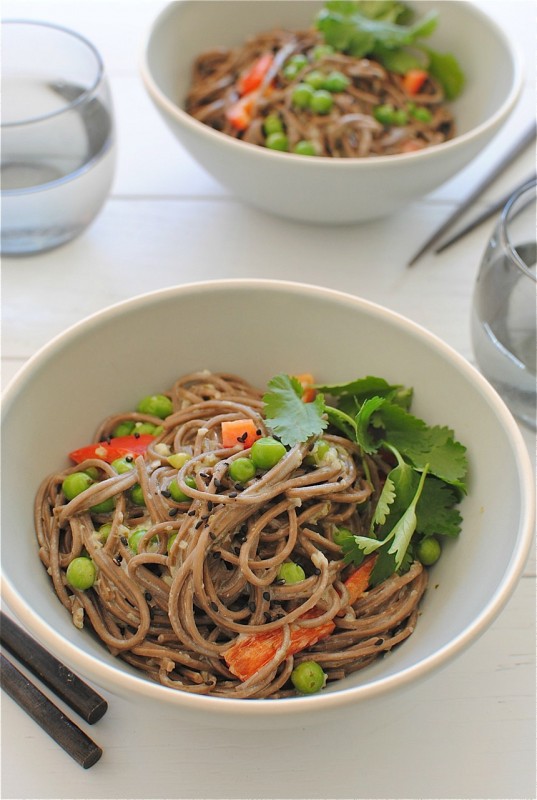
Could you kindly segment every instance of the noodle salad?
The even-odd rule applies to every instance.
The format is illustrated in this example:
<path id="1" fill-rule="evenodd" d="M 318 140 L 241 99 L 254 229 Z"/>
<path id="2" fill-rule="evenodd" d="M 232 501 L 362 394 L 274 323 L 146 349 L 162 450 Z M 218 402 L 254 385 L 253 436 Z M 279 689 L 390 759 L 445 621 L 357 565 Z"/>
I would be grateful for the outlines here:
<path id="1" fill-rule="evenodd" d="M 277 29 L 253 36 L 240 47 L 218 48 L 200 54 L 194 62 L 191 84 L 185 103 L 186 111 L 201 122 L 232 137 L 267 148 L 306 156 L 365 157 L 411 153 L 450 140 L 455 134 L 455 122 L 448 104 L 463 91 L 465 77 L 456 58 L 451 53 L 439 53 L 424 43 L 437 27 L 438 17 L 434 11 L 417 20 L 409 6 L 396 0 L 328 0 L 317 16 L 311 29 L 300 31 Z"/>
<path id="2" fill-rule="evenodd" d="M 311 375 L 278 374 L 262 393 L 239 376 L 202 371 L 180 377 L 169 391 L 142 398 L 135 409 L 108 417 L 99 426 L 92 443 L 69 453 L 73 465 L 44 479 L 35 499 L 35 522 L 40 557 L 51 578 L 55 592 L 80 630 L 87 624 L 110 651 L 161 684 L 184 691 L 234 698 L 274 698 L 318 692 L 328 683 L 362 669 L 411 635 L 417 623 L 419 604 L 427 586 L 428 569 L 441 556 L 441 539 L 460 535 L 461 517 L 457 506 L 466 492 L 467 452 L 448 427 L 430 426 L 410 413 L 413 391 L 372 375 L 340 385 L 316 385 Z"/>

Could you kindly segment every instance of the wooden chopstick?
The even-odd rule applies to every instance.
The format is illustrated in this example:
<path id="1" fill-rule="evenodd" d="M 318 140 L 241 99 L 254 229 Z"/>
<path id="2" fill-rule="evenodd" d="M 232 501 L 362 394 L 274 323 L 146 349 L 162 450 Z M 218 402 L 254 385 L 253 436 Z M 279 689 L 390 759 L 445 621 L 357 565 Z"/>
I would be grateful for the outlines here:
<path id="1" fill-rule="evenodd" d="M 434 250 L 435 254 L 440 254 L 471 232 L 483 223 L 502 210 L 512 195 L 532 180 L 535 180 L 535 174 L 527 178 L 500 198 L 490 207 L 486 209 L 465 226 L 442 243 L 439 247 Z"/>
<path id="2" fill-rule="evenodd" d="M 90 738 L 57 707 L 2 654 L 0 654 L 0 680 L 2 688 L 21 706 L 32 719 L 36 722 L 80 765 L 86 769 L 94 765 L 102 755 L 102 749 Z"/>
<path id="3" fill-rule="evenodd" d="M 105 713 L 108 707 L 107 701 L 47 651 L 24 631 L 8 616 L 0 611 L 0 641 L 3 646 L 83 719 L 90 724 L 97 722 Z"/>
<path id="4" fill-rule="evenodd" d="M 537 124 L 534 120 L 488 175 L 484 177 L 466 199 L 429 238 L 408 263 L 408 268 L 412 266 L 432 247 L 436 244 L 447 231 L 466 211 L 500 174 L 504 172 L 511 163 L 534 141 L 537 130 Z"/>

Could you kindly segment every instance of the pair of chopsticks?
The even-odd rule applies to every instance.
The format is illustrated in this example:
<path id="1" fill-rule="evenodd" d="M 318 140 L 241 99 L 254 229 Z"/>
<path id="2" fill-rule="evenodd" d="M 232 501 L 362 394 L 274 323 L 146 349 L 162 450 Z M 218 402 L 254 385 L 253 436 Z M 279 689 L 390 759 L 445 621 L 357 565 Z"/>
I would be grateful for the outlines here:
<path id="1" fill-rule="evenodd" d="M 537 123 L 533 121 L 489 174 L 484 177 L 466 199 L 464 203 L 459 207 L 448 218 L 430 237 L 408 263 L 409 267 L 413 266 L 423 255 L 439 242 L 446 232 L 457 222 L 476 200 L 511 164 L 535 139 L 537 131 Z M 437 254 L 444 251 L 494 214 L 501 210 L 511 195 L 518 187 L 514 187 L 511 191 L 448 240 L 442 243 L 434 252 Z M 521 185 L 525 184 L 530 178 L 526 178 Z"/>
<path id="2" fill-rule="evenodd" d="M 106 700 L 102 697 L 28 635 L 8 616 L 0 611 L 0 644 L 10 653 L 84 720 L 92 725 L 103 717 L 108 707 Z M 86 769 L 94 765 L 102 756 L 102 749 L 66 715 L 4 655 L 0 654 L 1 663 L 0 680 L 2 689 L 70 755 L 81 766 Z"/>

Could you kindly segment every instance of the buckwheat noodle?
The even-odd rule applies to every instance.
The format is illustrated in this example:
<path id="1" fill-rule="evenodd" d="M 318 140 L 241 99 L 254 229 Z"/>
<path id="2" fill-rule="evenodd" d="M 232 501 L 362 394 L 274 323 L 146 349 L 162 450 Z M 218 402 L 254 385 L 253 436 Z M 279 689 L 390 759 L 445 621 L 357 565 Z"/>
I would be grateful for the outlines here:
<path id="1" fill-rule="evenodd" d="M 298 54 L 307 54 L 323 40 L 317 31 L 292 32 L 279 29 L 252 37 L 242 46 L 230 49 L 217 48 L 199 55 L 194 62 L 191 85 L 185 103 L 187 112 L 201 122 L 228 135 L 256 145 L 264 145 L 263 120 L 270 114 L 280 115 L 288 137 L 290 151 L 301 139 L 315 143 L 317 154 L 321 156 L 358 158 L 406 153 L 443 143 L 455 135 L 455 123 L 450 110 L 446 107 L 444 93 L 439 83 L 430 75 L 419 93 L 409 96 L 404 90 L 402 76 L 387 70 L 378 62 L 364 58 L 359 59 L 337 52 L 320 57 L 306 66 L 291 80 L 285 77 L 282 68 L 289 57 Z M 313 67 L 325 73 L 336 70 L 342 73 L 351 81 L 345 91 L 333 93 L 334 105 L 330 114 L 321 115 L 295 108 L 291 99 L 294 88 Z M 252 113 L 252 120 L 244 131 L 237 130 L 228 120 L 227 112 L 239 98 L 236 86 L 239 75 L 261 55 L 268 52 L 274 53 L 273 66 L 266 75 Z M 429 110 L 432 115 L 430 121 L 420 121 L 410 117 L 405 125 L 386 127 L 375 119 L 372 112 L 377 105 L 390 104 L 396 110 L 406 110 L 409 102 Z"/>
<path id="2" fill-rule="evenodd" d="M 251 418 L 259 431 L 266 436 L 261 394 L 238 376 L 200 372 L 179 378 L 168 394 L 175 410 L 164 422 L 164 432 L 154 440 L 145 456 L 136 457 L 134 470 L 119 475 L 107 462 L 94 458 L 49 476 L 40 486 L 35 503 L 35 520 L 40 558 L 48 571 L 56 593 L 80 629 L 86 623 L 110 651 L 163 685 L 184 691 L 234 698 L 275 698 L 295 694 L 288 681 L 292 670 L 301 661 L 315 659 L 332 682 L 366 666 L 410 635 L 417 621 L 418 605 L 427 585 L 427 571 L 416 561 L 404 575 L 394 575 L 350 605 L 343 580 L 351 568 L 344 566 L 341 548 L 333 541 L 334 528 L 342 525 L 366 534 L 387 466 L 379 456 L 367 457 L 371 481 L 367 480 L 358 447 L 341 436 L 322 435 L 337 451 L 337 459 L 313 467 L 306 461 L 314 440 L 292 447 L 274 468 L 258 474 L 245 485 L 233 483 L 229 475 L 230 462 L 249 453 L 240 447 L 224 448 L 221 443 L 221 423 L 226 420 Z M 237 637 L 276 630 L 284 633 L 276 653 L 253 676 L 242 682 L 229 670 L 223 656 Z M 99 570 L 97 582 L 87 591 L 74 590 L 66 581 L 67 564 L 86 550 Z M 287 654 L 291 628 L 316 626 L 331 619 L 336 624 L 332 634 L 294 655 Z M 61 489 L 66 474 L 92 467 L 100 469 L 105 477 L 68 503 Z M 131 412 L 106 418 L 96 431 L 95 442 L 107 438 L 121 420 L 161 422 L 157 417 Z M 304 566 L 305 580 L 289 585 L 276 580 L 280 564 L 290 559 Z M 128 546 L 127 534 L 139 527 L 147 529 L 136 555 Z M 191 502 L 174 502 L 167 488 L 173 477 Z M 115 496 L 115 510 L 107 514 L 91 513 L 89 507 Z M 192 457 L 178 470 L 170 466 L 167 455 L 184 451 Z M 137 483 L 142 487 L 146 506 L 134 505 L 127 492 Z M 97 531 L 105 521 L 112 525 L 104 544 Z M 194 476 L 195 489 L 185 481 Z"/>

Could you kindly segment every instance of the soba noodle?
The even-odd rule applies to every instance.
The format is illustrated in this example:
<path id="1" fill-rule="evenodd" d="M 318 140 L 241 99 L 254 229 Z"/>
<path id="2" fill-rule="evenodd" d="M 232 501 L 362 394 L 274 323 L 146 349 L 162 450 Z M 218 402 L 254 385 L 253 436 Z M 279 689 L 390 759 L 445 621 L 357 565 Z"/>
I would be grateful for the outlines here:
<path id="1" fill-rule="evenodd" d="M 407 153 L 442 143 L 455 135 L 455 123 L 440 83 L 429 75 L 419 92 L 411 95 L 406 91 L 402 75 L 390 71 L 376 61 L 366 58 L 357 58 L 338 52 L 312 56 L 314 49 L 323 42 L 320 32 L 313 30 L 294 32 L 279 29 L 252 37 L 241 47 L 215 49 L 201 54 L 194 63 L 191 86 L 186 99 L 185 107 L 189 114 L 209 126 L 228 135 L 256 145 L 265 146 L 266 137 L 264 123 L 267 117 L 276 115 L 281 120 L 288 142 L 288 149 L 293 152 L 297 144 L 304 141 L 312 143 L 316 155 L 346 158 L 359 158 Z M 312 69 L 327 74 L 335 70 L 349 80 L 346 88 L 333 94 L 333 106 L 330 113 L 322 114 L 299 108 L 293 102 L 293 92 Z M 240 98 L 237 83 L 241 75 L 260 57 L 267 52 L 275 56 L 258 92 L 253 93 L 248 123 L 239 128 L 230 121 L 230 111 Z M 375 117 L 375 110 L 380 106 L 389 106 L 395 113 L 404 114 L 407 120 L 400 124 L 384 124 Z M 285 64 L 296 54 L 304 54 L 309 62 L 293 77 L 286 77 Z M 408 112 L 409 107 L 419 107 L 422 113 L 415 116 Z"/>
<path id="2" fill-rule="evenodd" d="M 78 628 L 87 625 L 110 651 L 165 686 L 184 691 L 234 698 L 276 698 L 295 693 L 289 679 L 293 668 L 305 660 L 316 660 L 331 682 L 363 668 L 414 632 L 419 603 L 427 584 L 427 571 L 417 561 L 402 575 L 395 574 L 350 604 L 344 578 L 355 568 L 345 565 L 341 548 L 334 540 L 334 532 L 343 525 L 357 533 L 366 532 L 388 465 L 377 455 L 367 457 L 367 478 L 359 448 L 341 435 L 322 434 L 336 456 L 313 466 L 310 457 L 314 439 L 290 448 L 276 465 L 242 484 L 230 479 L 229 466 L 249 452 L 239 445 L 226 449 L 221 442 L 221 425 L 225 420 L 251 419 L 262 436 L 267 436 L 260 393 L 237 376 L 203 372 L 182 376 L 169 391 L 174 411 L 164 420 L 137 411 L 109 417 L 97 428 L 95 442 L 103 441 L 125 420 L 163 424 L 163 431 L 133 463 L 133 468 L 120 474 L 107 462 L 95 457 L 49 476 L 40 486 L 35 503 L 35 519 L 40 558 L 49 572 L 56 593 Z M 281 637 L 271 657 L 243 681 L 230 670 L 225 658 L 230 646 L 246 637 L 280 631 Z M 96 565 L 97 579 L 85 592 L 70 586 L 65 573 L 72 560 L 86 553 Z M 289 654 L 292 631 L 317 627 L 330 621 L 334 631 L 302 651 Z M 100 479 L 68 502 L 61 488 L 66 476 L 76 471 L 97 469 Z M 292 584 L 277 579 L 281 564 L 290 560 L 303 566 L 304 579 Z M 189 500 L 174 501 L 168 488 L 174 478 Z M 170 466 L 169 455 L 186 452 L 188 459 L 179 469 Z M 94 506 L 113 497 L 116 505 L 112 512 L 94 512 Z M 139 528 L 145 531 L 134 553 L 128 537 Z M 139 484 L 146 505 L 132 502 L 131 490 Z M 106 538 L 101 525 L 108 524 Z"/>

